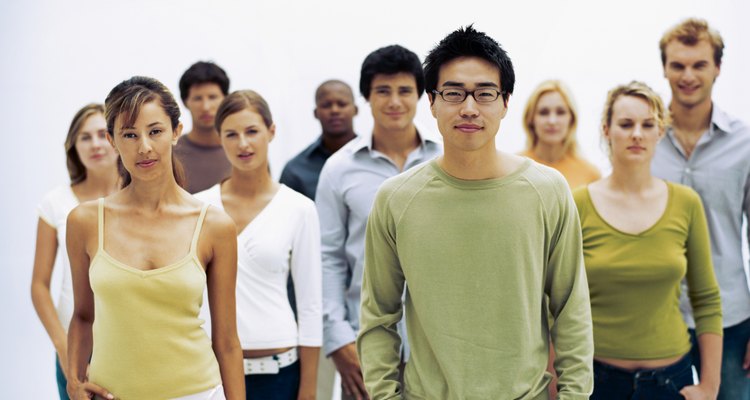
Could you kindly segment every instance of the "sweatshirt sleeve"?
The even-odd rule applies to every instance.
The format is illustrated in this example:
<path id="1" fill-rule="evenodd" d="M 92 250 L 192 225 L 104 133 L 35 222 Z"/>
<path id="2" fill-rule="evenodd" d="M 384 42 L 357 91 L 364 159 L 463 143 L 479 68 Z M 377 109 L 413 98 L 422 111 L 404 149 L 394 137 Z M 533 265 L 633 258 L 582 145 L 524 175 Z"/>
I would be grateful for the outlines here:
<path id="1" fill-rule="evenodd" d="M 688 208 L 691 212 L 689 229 L 686 244 L 688 292 L 696 325 L 696 335 L 707 333 L 723 334 L 720 290 L 716 279 L 711 257 L 710 242 L 706 218 L 700 197 L 690 189 L 688 199 L 690 203 Z"/>
<path id="2" fill-rule="evenodd" d="M 378 400 L 400 398 L 402 390 L 398 378 L 399 373 L 401 338 L 396 327 L 402 316 L 402 294 L 404 290 L 405 279 L 397 256 L 395 224 L 387 206 L 388 198 L 386 184 L 377 195 L 367 223 L 365 249 L 365 266 L 363 276 L 361 304 L 361 327 L 357 344 L 365 385 L 370 397 Z"/>
<path id="3" fill-rule="evenodd" d="M 593 337 L 588 285 L 583 262 L 581 230 L 577 211 L 570 193 L 566 188 L 560 188 L 558 183 L 557 192 L 558 207 L 550 213 L 548 224 L 552 229 L 545 291 L 549 297 L 549 309 L 554 322 L 550 332 L 555 351 L 554 367 L 558 376 L 558 399 L 588 399 L 593 389 Z"/>

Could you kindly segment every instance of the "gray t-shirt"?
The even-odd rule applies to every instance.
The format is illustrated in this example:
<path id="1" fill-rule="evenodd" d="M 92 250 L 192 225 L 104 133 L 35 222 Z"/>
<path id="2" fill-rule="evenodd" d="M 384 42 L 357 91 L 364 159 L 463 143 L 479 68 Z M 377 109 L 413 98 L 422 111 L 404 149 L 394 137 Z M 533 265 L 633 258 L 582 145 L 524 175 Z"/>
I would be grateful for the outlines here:
<path id="1" fill-rule="evenodd" d="M 205 190 L 218 183 L 230 175 L 231 165 L 227 158 L 221 146 L 205 146 L 199 145 L 189 140 L 186 134 L 179 138 L 177 143 L 174 148 L 175 155 L 182 165 L 185 172 L 187 183 L 186 190 L 192 194 Z"/>

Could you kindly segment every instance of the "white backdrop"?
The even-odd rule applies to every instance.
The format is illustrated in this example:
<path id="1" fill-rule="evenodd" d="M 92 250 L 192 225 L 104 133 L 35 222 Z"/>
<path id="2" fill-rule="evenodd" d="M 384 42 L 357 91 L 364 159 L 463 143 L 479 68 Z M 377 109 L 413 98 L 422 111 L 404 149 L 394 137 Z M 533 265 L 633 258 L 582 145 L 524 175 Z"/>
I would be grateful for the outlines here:
<path id="1" fill-rule="evenodd" d="M 252 88 L 266 96 L 278 127 L 271 151 L 271 166 L 277 177 L 284 163 L 316 137 L 320 127 L 312 115 L 314 90 L 323 79 L 340 78 L 357 88 L 360 63 L 371 50 L 396 42 L 416 52 L 422 58 L 437 41 L 460 25 L 475 23 L 475 28 L 487 32 L 502 44 L 514 62 L 517 78 L 516 89 L 497 141 L 499 148 L 520 152 L 525 142 L 520 116 L 529 93 L 540 80 L 559 77 L 572 88 L 580 110 L 578 135 L 584 154 L 605 171 L 609 168 L 604 154 L 599 149 L 598 122 L 607 89 L 633 79 L 644 80 L 669 100 L 669 88 L 662 76 L 658 40 L 665 30 L 689 15 L 706 18 L 723 35 L 727 48 L 713 98 L 725 110 L 749 122 L 750 64 L 750 5 L 740 0 L 516 1 L 327 1 L 296 2 L 284 1 L 93 1 L 3 0 L 0 4 L 0 122 L 4 123 L 0 176 L 3 202 L 0 211 L 0 251 L 5 278 L 0 281 L 0 299 L 3 309 L 1 334 L 0 398 L 54 398 L 53 349 L 32 308 L 29 292 L 36 224 L 35 206 L 45 192 L 67 180 L 63 143 L 71 117 L 85 102 L 102 101 L 112 86 L 133 75 L 150 75 L 162 81 L 179 97 L 177 83 L 182 72 L 196 60 L 213 60 L 227 71 L 232 81 L 230 90 Z M 425 99 L 421 100 L 416 123 L 423 132 L 437 133 Z M 356 131 L 367 132 L 372 125 L 369 107 L 358 94 L 359 115 L 355 121 Z M 188 131 L 190 118 L 182 117 Z"/>

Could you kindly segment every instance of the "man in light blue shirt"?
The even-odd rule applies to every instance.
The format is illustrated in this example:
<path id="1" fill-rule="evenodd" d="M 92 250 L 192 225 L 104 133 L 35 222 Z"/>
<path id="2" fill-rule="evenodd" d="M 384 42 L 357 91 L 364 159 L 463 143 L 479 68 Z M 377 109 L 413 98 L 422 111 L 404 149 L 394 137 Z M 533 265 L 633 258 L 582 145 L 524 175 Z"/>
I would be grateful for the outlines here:
<path id="1" fill-rule="evenodd" d="M 724 45 L 720 35 L 703 20 L 689 18 L 671 29 L 662 37 L 660 45 L 665 76 L 668 80 L 672 90 L 671 111 L 673 122 L 665 138 L 658 144 L 652 166 L 653 175 L 689 186 L 696 190 L 703 201 L 711 236 L 712 262 L 721 291 L 724 322 L 723 354 L 719 400 L 750 400 L 750 380 L 747 375 L 750 364 L 750 297 L 742 252 L 742 222 L 750 213 L 750 127 L 722 111 L 711 101 L 712 87 L 719 74 Z M 683 295 L 688 291 L 683 288 L 682 310 L 690 328 L 695 328 L 691 307 Z M 693 340 L 693 363 L 701 374 L 699 346 L 694 329 L 690 330 Z"/>
<path id="2" fill-rule="evenodd" d="M 374 122 L 372 134 L 355 138 L 328 159 L 321 172 L 315 197 L 321 224 L 323 280 L 324 352 L 332 358 L 342 378 L 343 399 L 367 399 L 355 343 L 359 322 L 360 293 L 364 258 L 364 234 L 368 216 L 378 189 L 386 179 L 416 165 L 429 160 L 442 153 L 442 147 L 436 142 L 426 138 L 418 132 L 413 122 L 419 99 L 424 91 L 424 78 L 420 60 L 414 53 L 398 45 L 392 45 L 377 50 L 369 54 L 363 62 L 360 81 L 360 92 L 370 104 Z"/>

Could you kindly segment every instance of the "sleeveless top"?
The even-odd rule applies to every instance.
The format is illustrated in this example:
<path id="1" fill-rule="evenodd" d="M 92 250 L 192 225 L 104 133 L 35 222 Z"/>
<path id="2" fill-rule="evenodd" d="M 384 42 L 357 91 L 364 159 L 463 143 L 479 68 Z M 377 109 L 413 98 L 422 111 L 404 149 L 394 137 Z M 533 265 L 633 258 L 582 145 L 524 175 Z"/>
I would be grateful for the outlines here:
<path id="1" fill-rule="evenodd" d="M 199 216 L 188 254 L 177 262 L 152 270 L 140 270 L 117 261 L 104 250 L 104 199 L 98 199 L 98 248 L 89 268 L 90 285 L 94 295 L 95 319 L 93 325 L 93 351 L 89 371 L 89 381 L 105 388 L 121 400 L 140 399 L 168 399 L 205 391 L 222 383 L 219 368 L 210 340 L 201 326 L 203 322 L 198 316 L 206 283 L 206 275 L 196 254 L 196 246 L 208 205 L 204 205 Z"/>

